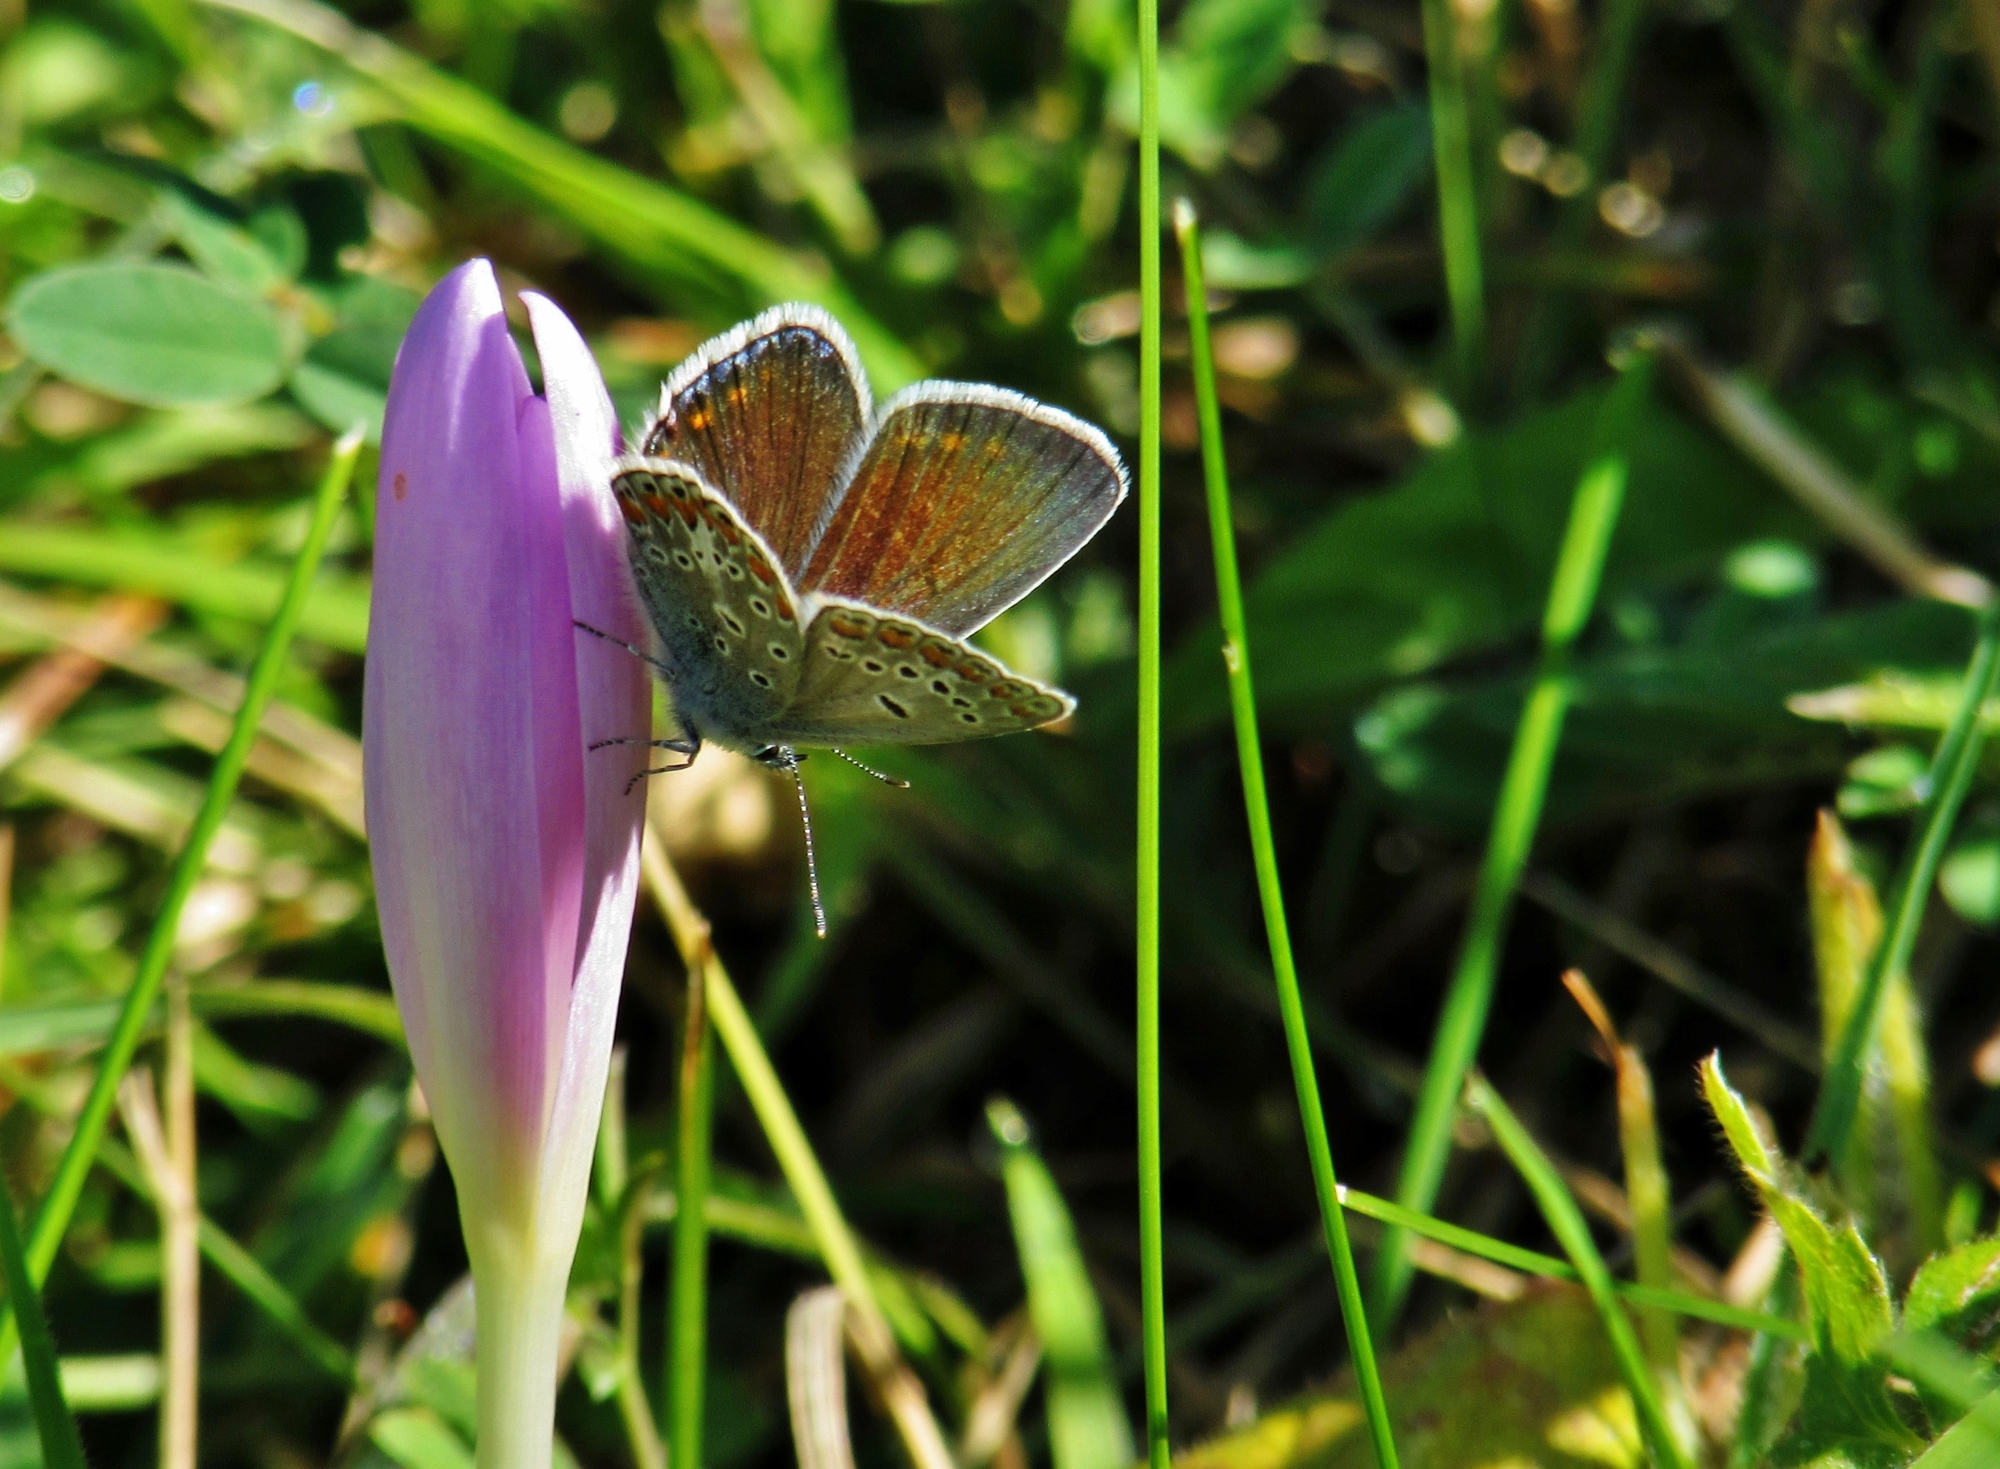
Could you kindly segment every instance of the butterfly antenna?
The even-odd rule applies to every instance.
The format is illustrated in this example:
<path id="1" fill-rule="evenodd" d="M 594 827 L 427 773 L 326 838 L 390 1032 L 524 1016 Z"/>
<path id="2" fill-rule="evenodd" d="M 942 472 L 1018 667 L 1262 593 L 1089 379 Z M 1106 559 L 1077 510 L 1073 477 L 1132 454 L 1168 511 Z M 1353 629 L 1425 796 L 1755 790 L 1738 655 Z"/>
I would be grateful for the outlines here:
<path id="1" fill-rule="evenodd" d="M 810 895 L 817 937 L 824 939 L 827 933 L 827 925 L 817 873 L 815 849 L 808 804 L 800 771 L 800 759 L 794 752 L 787 750 L 785 768 L 793 780 L 798 797 L 805 840 Z"/>
<path id="2" fill-rule="evenodd" d="M 832 749 L 829 751 L 847 763 L 855 767 L 884 784 L 899 789 L 910 789 L 910 782 L 887 774 L 870 767 L 846 752 L 838 749 Z"/>

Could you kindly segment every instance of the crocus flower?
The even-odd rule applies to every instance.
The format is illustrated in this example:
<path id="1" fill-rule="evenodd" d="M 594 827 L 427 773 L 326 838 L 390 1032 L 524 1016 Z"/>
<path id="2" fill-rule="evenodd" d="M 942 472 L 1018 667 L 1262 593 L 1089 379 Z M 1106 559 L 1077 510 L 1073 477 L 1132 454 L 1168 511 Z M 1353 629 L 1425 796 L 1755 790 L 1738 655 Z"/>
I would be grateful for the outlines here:
<path id="1" fill-rule="evenodd" d="M 609 397 L 577 330 L 549 300 L 525 296 L 547 391 L 535 396 L 508 330 L 493 268 L 476 260 L 450 274 L 422 304 L 397 355 L 383 431 L 364 713 L 366 810 L 384 945 L 411 1052 L 455 1183 L 477 1301 L 480 1469 L 543 1469 L 550 1463 L 557 1352 L 565 1288 L 581 1222 L 636 889 L 643 792 L 626 788 L 645 751 L 629 744 L 588 752 L 593 741 L 648 733 L 651 709 L 645 667 L 629 653 L 573 627 L 579 620 L 643 646 L 609 474 L 618 436 Z"/>

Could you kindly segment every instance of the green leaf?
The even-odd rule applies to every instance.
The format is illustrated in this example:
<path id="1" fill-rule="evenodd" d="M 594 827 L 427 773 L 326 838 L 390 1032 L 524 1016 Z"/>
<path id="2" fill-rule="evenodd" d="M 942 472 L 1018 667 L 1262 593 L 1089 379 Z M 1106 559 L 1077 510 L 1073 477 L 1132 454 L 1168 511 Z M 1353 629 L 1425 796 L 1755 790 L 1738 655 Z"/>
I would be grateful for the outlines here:
<path id="1" fill-rule="evenodd" d="M 1776 1221 L 1799 1268 L 1812 1336 L 1803 1397 L 1790 1433 L 1773 1452 L 1773 1463 L 1802 1464 L 1831 1451 L 1843 1452 L 1856 1465 L 1899 1464 L 1921 1445 L 1896 1411 L 1887 1383 L 1889 1365 L 1884 1349 L 1895 1323 L 1883 1269 L 1853 1226 L 1834 1226 L 1807 1200 L 1785 1162 L 1723 1076 L 1718 1056 L 1710 1056 L 1700 1068 L 1704 1093 L 1738 1161 Z"/>
<path id="2" fill-rule="evenodd" d="M 1930 1330 L 1939 1332 L 1970 1351 L 1989 1355 L 2000 1342 L 2000 1236 L 1973 1242 L 1944 1252 L 1923 1263 L 1913 1279 L 1903 1306 L 1904 1330 L 1911 1332 Z"/>
<path id="3" fill-rule="evenodd" d="M 96 31 L 62 20 L 42 20 L 24 29 L 7 48 L 0 66 L 0 95 L 7 96 L 10 109 L 19 123 L 44 126 L 93 110 L 134 89 L 133 66 Z"/>
<path id="4" fill-rule="evenodd" d="M 1636 1469 L 1645 1461 L 1632 1407 L 1611 1363 L 1589 1296 L 1575 1286 L 1550 1286 L 1506 1304 L 1483 1303 L 1410 1342 L 1384 1361 L 1384 1381 L 1404 1464 L 1412 1466 L 1601 1466 L 1605 1469 Z M 1375 1469 L 1376 1462 L 1349 1374 L 1332 1391 L 1312 1394 L 1267 1410 L 1250 1426 L 1183 1451 L 1174 1458 L 1175 1469 Z"/>
<path id="5" fill-rule="evenodd" d="M 1457 655 L 1499 644 L 1541 613 L 1574 488 L 1588 458 L 1604 391 L 1594 388 L 1500 430 L 1474 429 L 1420 463 L 1397 487 L 1347 501 L 1268 560 L 1245 596 L 1251 643 L 1257 650 L 1260 714 L 1278 730 L 1317 725 L 1389 680 L 1417 675 Z M 1600 604 L 1614 606 L 1621 592 L 1698 572 L 1746 541 L 1805 531 L 1804 519 L 1745 464 L 1654 396 L 1640 410 L 1632 427 L 1628 487 L 1604 574 Z M 1184 735 L 1227 718 L 1227 698 L 1213 623 L 1196 627 L 1170 659 L 1164 702 L 1170 735 Z"/>
<path id="6" fill-rule="evenodd" d="M 413 293 L 370 280 L 351 288 L 342 299 L 340 323 L 331 333 L 310 345 L 287 384 L 293 397 L 327 428 L 343 431 L 357 421 L 364 422 L 369 443 L 379 445 L 388 385 L 400 343 L 420 301 Z"/>
<path id="7" fill-rule="evenodd" d="M 1346 126 L 1328 145 L 1314 165 L 1303 189 L 1302 215 L 1309 245 L 1321 255 L 1336 255 L 1364 243 L 1380 228 L 1391 221 L 1407 204 L 1430 170 L 1432 154 L 1428 106 L 1415 101 L 1369 113 Z"/>
<path id="8" fill-rule="evenodd" d="M 1939 872 L 1939 890 L 1954 912 L 1969 923 L 1989 928 L 2000 922 L 2000 837 L 1984 835 L 1959 842 L 1946 857 Z"/>
<path id="9" fill-rule="evenodd" d="M 278 320 L 272 308 L 250 292 L 209 280 L 190 270 L 166 264 L 103 262 L 54 269 L 29 279 L 15 294 L 6 316 L 8 331 L 32 357 L 57 374 L 113 397 L 156 406 L 242 402 L 260 397 L 277 386 L 284 373 L 284 347 Z"/>
<path id="10" fill-rule="evenodd" d="M 1844 728 L 1798 717 L 1787 701 L 1798 691 L 1864 675 L 1886 665 L 1927 668 L 1962 665 L 1973 631 L 1963 610 L 1931 602 L 1908 601 L 1796 623 L 1781 623 L 1718 642 L 1691 638 L 1678 646 L 1629 648 L 1580 660 L 1571 673 L 1573 698 L 1548 799 L 1548 821 L 1574 821 L 1647 804 L 1696 797 L 1782 779 L 1838 778 L 1852 751 Z M 1455 689 L 1429 683 L 1407 684 L 1382 697 L 1354 722 L 1357 745 L 1378 780 L 1403 808 L 1430 822 L 1474 830 L 1485 820 L 1506 762 L 1511 734 L 1526 692 L 1526 676 L 1511 676 Z"/>
<path id="11" fill-rule="evenodd" d="M 369 1440 L 402 1469 L 473 1469 L 473 1455 L 468 1445 L 436 1414 L 425 1408 L 398 1408 L 378 1415 L 369 1426 Z"/>
<path id="12" fill-rule="evenodd" d="M 166 191 L 162 198 L 162 209 L 173 226 L 176 240 L 205 275 L 216 281 L 238 287 L 262 297 L 285 283 L 288 274 L 259 239 L 225 218 L 199 206 L 180 191 Z"/>
<path id="13" fill-rule="evenodd" d="M 987 1119 L 1002 1150 L 1002 1169 L 1016 1244 L 1027 1289 L 1030 1317 L 1044 1344 L 1050 1448 L 1057 1469 L 1122 1469 L 1134 1461 L 1133 1443 L 1106 1341 L 1100 1307 L 1079 1247 L 1072 1219 L 1052 1176 L 1030 1143 L 1027 1122 L 1010 1102 L 997 1098 L 987 1104 Z"/>

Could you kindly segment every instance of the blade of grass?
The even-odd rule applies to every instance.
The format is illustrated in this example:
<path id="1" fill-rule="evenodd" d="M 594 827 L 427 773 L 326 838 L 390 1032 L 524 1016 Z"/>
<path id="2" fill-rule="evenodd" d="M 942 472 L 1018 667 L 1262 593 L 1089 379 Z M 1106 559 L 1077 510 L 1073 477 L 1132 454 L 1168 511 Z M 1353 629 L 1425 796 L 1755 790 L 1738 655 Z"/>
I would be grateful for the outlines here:
<path id="1" fill-rule="evenodd" d="M 877 1386 L 915 1469 L 953 1469 L 950 1453 L 921 1383 L 903 1360 L 872 1285 L 861 1251 L 733 983 L 713 950 L 708 923 L 693 904 L 667 856 L 664 835 L 650 822 L 642 854 L 644 880 L 669 929 L 687 969 L 702 968 L 707 1013 L 799 1205 L 828 1273 L 847 1296 L 853 1320 L 851 1335 L 860 1358 Z"/>
<path id="2" fill-rule="evenodd" d="M 1620 1138 L 1631 1218 L 1635 1274 L 1641 1284 L 1660 1289 L 1671 1288 L 1672 1213 L 1670 1187 L 1659 1146 L 1651 1074 L 1638 1050 L 1622 1041 L 1607 1009 L 1582 970 L 1571 969 L 1562 976 L 1563 983 L 1596 1030 L 1614 1067 Z M 1649 1308 L 1640 1313 L 1640 1324 L 1651 1361 L 1663 1374 L 1676 1371 L 1677 1341 L 1672 1322 L 1663 1311 Z"/>
<path id="3" fill-rule="evenodd" d="M 1930 793 L 1920 812 L 1921 832 L 1906 854 L 1898 879 L 1887 934 L 1870 961 L 1863 983 L 1850 1006 L 1822 1086 L 1805 1150 L 1806 1162 L 1841 1154 L 1860 1102 L 1865 1057 L 1877 1035 L 1883 997 L 1891 976 L 1905 973 L 1948 839 L 1977 767 L 1986 727 L 1979 715 L 2000 676 L 2000 599 L 1995 599 L 1981 614 L 1978 639 L 1969 663 L 1959 703 L 1924 779 Z"/>
<path id="4" fill-rule="evenodd" d="M 1174 219 L 1183 270 L 1204 472 L 1226 666 L 1246 814 L 1273 972 L 1327 1250 L 1334 1270 L 1347 1336 L 1379 1469 L 1395 1469 L 1399 1462 L 1345 1219 L 1338 1200 L 1336 1176 L 1292 950 L 1279 876 L 1264 773 L 1246 622 L 1235 547 L 1230 496 L 1209 329 L 1198 220 L 1190 202 L 1176 202 Z"/>
<path id="5" fill-rule="evenodd" d="M 26 1246 L 29 1271 L 38 1283 L 45 1279 L 81 1193 L 116 1101 L 117 1090 L 139 1044 L 171 958 L 181 912 L 203 870 L 207 850 L 232 801 L 266 705 L 274 691 L 362 445 L 358 428 L 341 437 L 317 488 L 308 535 L 295 560 L 279 606 L 256 656 L 228 743 L 216 759 L 199 813 L 175 863 L 120 1015 Z M 0 1360 L 11 1346 L 11 1327 L 0 1326 Z"/>
<path id="6" fill-rule="evenodd" d="M 404 1039 L 391 995 L 358 987 L 312 981 L 258 979 L 250 984 L 191 991 L 193 1013 L 205 1019 L 290 1016 L 304 1016 L 343 1025 L 400 1047 Z M 44 1005 L 7 1007 L 5 1035 L 0 1035 L 0 1057 L 29 1055 L 57 1048 L 102 1042 L 121 1012 L 120 1001 L 87 1000 Z M 156 1034 L 164 1019 L 158 1008 L 147 1018 L 146 1035 Z"/>
<path id="7" fill-rule="evenodd" d="M 8 1299 L 19 1324 L 23 1359 L 32 1412 L 46 1469 L 86 1469 L 78 1428 L 64 1399 L 56 1350 L 37 1289 L 29 1271 L 13 1207 L 4 1190 L 0 1188 L 0 1270 L 4 1270 Z"/>
<path id="8" fill-rule="evenodd" d="M 708 965 L 688 966 L 679 1090 L 677 1198 L 684 1203 L 675 1218 L 669 1314 L 668 1391 L 672 1466 L 676 1469 L 699 1469 L 703 1430 L 706 1321 L 706 1281 L 713 1096 L 713 1045 L 707 1018 L 706 987 Z"/>
<path id="9" fill-rule="evenodd" d="M 1597 1307 L 1611 1345 L 1620 1376 L 1632 1398 L 1648 1454 L 1658 1469 L 1693 1469 L 1665 1410 L 1653 1373 L 1638 1338 L 1617 1297 L 1610 1272 L 1596 1246 L 1583 1215 L 1551 1163 L 1511 1111 L 1483 1079 L 1475 1075 L 1467 1079 L 1466 1104 L 1489 1123 L 1498 1142 L 1535 1197 L 1549 1227 L 1565 1249 Z"/>
<path id="10" fill-rule="evenodd" d="M 1137 592 L 1137 753 L 1135 910 L 1137 1146 L 1146 1454 L 1150 1469 L 1171 1469 L 1164 1291 L 1160 1055 L 1160 894 L 1162 674 L 1161 629 L 1162 566 L 1161 441 L 1161 193 L 1159 143 L 1159 0 L 1138 0 L 1139 170 L 1138 205 L 1141 311 L 1140 335 L 1139 568 Z"/>
<path id="11" fill-rule="evenodd" d="M 1465 1253 L 1548 1279 L 1579 1280 L 1575 1268 L 1561 1259 L 1517 1246 L 1400 1206 L 1395 1202 L 1342 1185 L 1339 1190 L 1342 1206 L 1358 1214 L 1450 1246 Z M 1808 1329 L 1800 1323 L 1674 1290 L 1663 1290 L 1614 1281 L 1616 1293 L 1638 1306 L 1658 1306 L 1679 1315 L 1745 1330 L 1804 1340 Z"/>
<path id="12" fill-rule="evenodd" d="M 1567 674 L 1571 650 L 1591 611 L 1625 488 L 1629 431 L 1650 383 L 1651 355 L 1635 353 L 1599 412 L 1592 455 L 1577 485 L 1549 592 L 1536 678 L 1520 717 L 1489 835 L 1462 944 L 1445 998 L 1399 1175 L 1397 1197 L 1404 1205 L 1426 1212 L 1436 1198 L 1450 1150 L 1453 1112 L 1482 1038 L 1513 898 L 1536 832 L 1570 695 Z M 1413 1274 L 1402 1237 L 1391 1231 L 1378 1254 L 1375 1315 L 1385 1328 L 1399 1313 Z"/>
<path id="13" fill-rule="evenodd" d="M 891 332 L 873 319 L 843 286 L 781 246 L 688 196 L 565 143 L 536 128 L 477 88 L 428 65 L 312 0 L 202 0 L 206 4 L 256 17 L 341 57 L 398 105 L 408 125 L 488 166 L 624 259 L 651 283 L 680 298 L 693 286 L 739 310 L 744 297 L 760 305 L 798 299 L 819 304 L 843 321 L 880 391 L 886 394 L 922 376 L 921 363 Z"/>
<path id="14" fill-rule="evenodd" d="M 1470 107 L 1452 0 L 1421 0 L 1439 206 L 1439 224 L 1452 326 L 1456 376 L 1460 393 L 1470 392 L 1478 382 L 1485 341 L 1485 296 Z"/>
<path id="15" fill-rule="evenodd" d="M 253 1255 L 204 1213 L 199 1220 L 199 1243 L 204 1256 L 215 1270 L 239 1289 L 316 1367 L 338 1382 L 351 1385 L 355 1377 L 352 1355 L 314 1324 L 287 1288 Z M 67 1117 L 67 1110 L 52 1094 L 48 1083 L 0 1058 L 0 1085 L 47 1118 Z M 115 1138 L 103 1138 L 94 1160 L 129 1190 L 147 1202 L 155 1202 L 146 1174 L 136 1158 Z"/>
<path id="16" fill-rule="evenodd" d="M 1001 1148 L 1002 1171 L 1014 1237 L 1027 1290 L 1029 1314 L 1045 1350 L 1049 1441 L 1055 1469 L 1127 1469 L 1134 1457 L 1131 1436 L 1105 1336 L 1101 1310 L 1078 1243 L 1073 1221 L 1052 1176 L 1033 1145 L 1027 1121 L 1009 1100 L 994 1097 L 985 1109 L 990 1130 Z"/>

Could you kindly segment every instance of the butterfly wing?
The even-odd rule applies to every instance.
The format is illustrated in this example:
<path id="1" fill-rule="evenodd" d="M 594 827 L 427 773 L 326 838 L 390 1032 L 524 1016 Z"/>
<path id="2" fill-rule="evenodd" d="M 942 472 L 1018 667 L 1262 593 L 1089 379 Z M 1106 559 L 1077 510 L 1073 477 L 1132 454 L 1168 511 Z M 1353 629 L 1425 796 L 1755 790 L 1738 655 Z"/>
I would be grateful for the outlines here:
<path id="1" fill-rule="evenodd" d="M 845 601 L 825 600 L 811 620 L 805 638 L 804 668 L 791 704 L 775 721 L 776 742 L 814 746 L 945 743 L 1031 729 L 1066 715 L 1075 705 L 1068 696 L 1014 673 L 969 645 L 916 622 Z"/>
<path id="2" fill-rule="evenodd" d="M 798 581 L 800 588 L 906 614 L 956 638 L 971 633 L 1033 589 L 1100 529 L 1126 493 L 1126 474 L 1107 438 L 1089 424 L 1013 392 L 982 386 L 927 381 L 894 397 Z"/>
<path id="3" fill-rule="evenodd" d="M 778 306 L 706 344 L 676 370 L 663 388 L 658 416 L 642 437 L 643 453 L 689 464 L 733 505 L 742 520 L 760 533 L 790 577 L 799 574 L 833 496 L 865 435 L 872 412 L 870 394 L 851 341 L 830 316 L 812 305 Z"/>
<path id="4" fill-rule="evenodd" d="M 628 528 L 632 567 L 642 600 L 661 641 L 676 713 L 695 722 L 702 734 L 726 744 L 760 746 L 772 742 L 761 731 L 793 699 L 802 678 L 804 641 L 797 601 L 770 547 L 692 467 L 667 461 L 647 460 L 621 466 L 612 483 Z"/>

